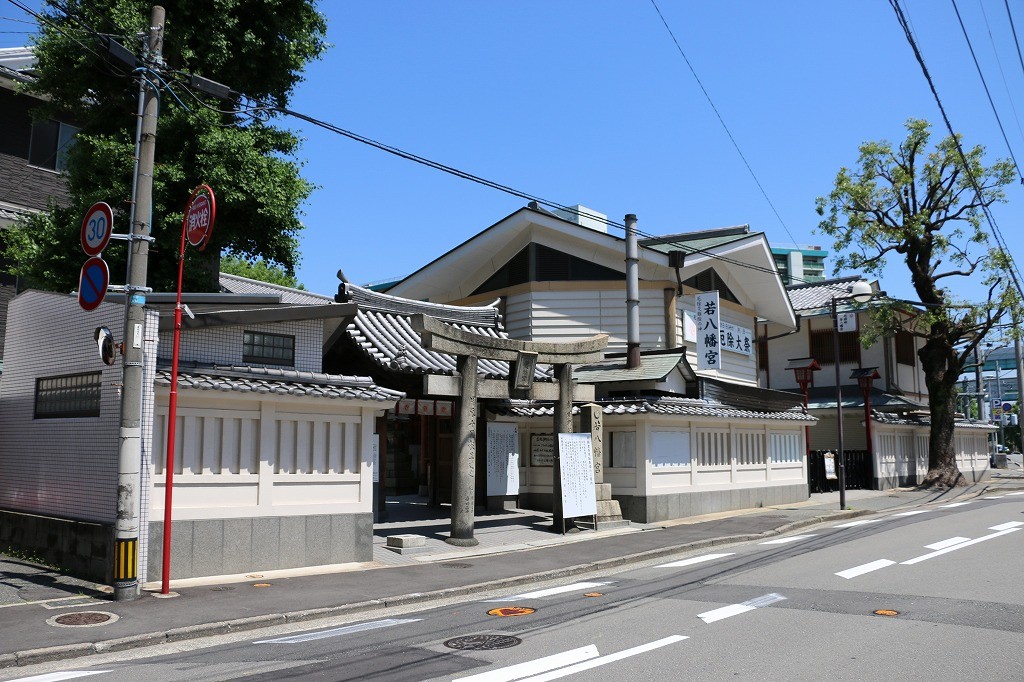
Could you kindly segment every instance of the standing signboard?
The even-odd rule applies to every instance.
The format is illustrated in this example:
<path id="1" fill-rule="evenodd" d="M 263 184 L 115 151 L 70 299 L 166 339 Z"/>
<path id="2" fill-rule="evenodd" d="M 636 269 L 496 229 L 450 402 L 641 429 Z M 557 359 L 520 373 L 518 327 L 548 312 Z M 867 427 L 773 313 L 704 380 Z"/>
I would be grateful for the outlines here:
<path id="1" fill-rule="evenodd" d="M 516 424 L 509 423 L 489 422 L 487 426 L 487 496 L 510 496 L 519 494 L 519 470 L 520 452 L 518 428 Z"/>
<path id="2" fill-rule="evenodd" d="M 597 512 L 592 442 L 590 433 L 559 433 L 558 440 L 563 519 L 586 516 L 596 516 Z"/>
<path id="3" fill-rule="evenodd" d="M 719 295 L 717 290 L 695 295 L 695 310 L 697 357 L 697 369 L 721 369 L 720 322 Z"/>

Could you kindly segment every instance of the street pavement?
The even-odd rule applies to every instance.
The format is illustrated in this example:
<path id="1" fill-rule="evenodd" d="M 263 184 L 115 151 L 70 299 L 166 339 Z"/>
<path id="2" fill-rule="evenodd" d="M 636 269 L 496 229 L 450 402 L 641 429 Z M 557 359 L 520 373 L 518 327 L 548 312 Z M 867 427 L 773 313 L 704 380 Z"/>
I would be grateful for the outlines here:
<path id="1" fill-rule="evenodd" d="M 0 668 L 10 668 L 283 624 L 365 613 L 369 617 L 385 608 L 422 604 L 639 563 L 705 547 L 754 540 L 829 521 L 925 505 L 953 503 L 999 492 L 1024 491 L 1024 473 L 998 470 L 989 481 L 947 491 L 900 489 L 884 491 L 847 491 L 847 511 L 838 510 L 838 493 L 812 495 L 807 502 L 682 519 L 670 522 L 559 535 L 551 532 L 550 516 L 526 510 L 484 515 L 476 521 L 478 548 L 454 548 L 441 541 L 448 523 L 438 510 L 397 505 L 387 522 L 375 525 L 374 562 L 307 570 L 279 571 L 171 582 L 172 598 L 160 598 L 158 585 L 149 585 L 140 600 L 112 602 L 108 588 L 62 576 L 27 561 L 0 556 Z M 424 551 L 399 555 L 385 548 L 386 536 L 411 533 L 427 537 Z"/>

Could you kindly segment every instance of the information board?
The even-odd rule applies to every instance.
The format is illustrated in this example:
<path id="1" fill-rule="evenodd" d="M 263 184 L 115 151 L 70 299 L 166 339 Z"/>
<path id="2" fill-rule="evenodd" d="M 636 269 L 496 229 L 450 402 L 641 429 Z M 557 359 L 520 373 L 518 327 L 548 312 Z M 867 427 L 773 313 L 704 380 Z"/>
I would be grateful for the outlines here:
<path id="1" fill-rule="evenodd" d="M 552 434 L 532 434 L 531 439 L 531 466 L 539 467 L 542 466 L 552 466 L 554 458 L 554 439 Z"/>
<path id="2" fill-rule="evenodd" d="M 520 453 L 518 428 L 516 424 L 491 422 L 487 426 L 487 496 L 498 496 L 519 495 L 519 467 Z"/>
<path id="3" fill-rule="evenodd" d="M 592 442 L 590 433 L 568 434 L 558 434 L 562 506 L 563 518 L 571 518 L 596 515 L 597 511 Z"/>

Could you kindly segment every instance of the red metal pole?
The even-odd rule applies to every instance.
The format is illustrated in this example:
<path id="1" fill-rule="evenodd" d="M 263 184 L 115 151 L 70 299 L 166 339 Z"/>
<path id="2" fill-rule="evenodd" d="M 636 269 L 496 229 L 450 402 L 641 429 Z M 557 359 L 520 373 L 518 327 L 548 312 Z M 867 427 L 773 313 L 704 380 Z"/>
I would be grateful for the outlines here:
<path id="1" fill-rule="evenodd" d="M 163 537 L 163 554 L 161 594 L 169 594 L 169 579 L 171 552 L 171 521 L 173 478 L 174 470 L 178 367 L 182 314 L 182 287 L 184 254 L 186 238 L 186 227 L 183 220 L 181 244 L 178 256 L 179 262 L 174 327 L 171 378 L 167 424 L 167 446 L 165 462 L 165 489 Z"/>

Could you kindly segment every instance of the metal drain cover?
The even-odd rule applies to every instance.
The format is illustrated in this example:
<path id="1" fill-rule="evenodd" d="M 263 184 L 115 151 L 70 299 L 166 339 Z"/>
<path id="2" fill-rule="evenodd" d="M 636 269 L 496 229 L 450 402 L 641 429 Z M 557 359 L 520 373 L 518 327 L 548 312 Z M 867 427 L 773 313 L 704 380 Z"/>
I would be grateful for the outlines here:
<path id="1" fill-rule="evenodd" d="M 115 622 L 120 618 L 112 613 L 96 611 L 83 611 L 57 615 L 46 620 L 48 624 L 59 627 L 86 627 L 97 626 Z"/>
<path id="2" fill-rule="evenodd" d="M 442 562 L 437 565 L 446 568 L 458 568 L 462 569 L 471 567 L 471 564 L 462 562 Z"/>
<path id="3" fill-rule="evenodd" d="M 521 639 L 514 636 L 494 634 L 478 634 L 458 637 L 445 641 L 444 644 L 447 648 L 462 650 L 493 650 L 510 648 L 518 645 L 522 643 Z"/>

